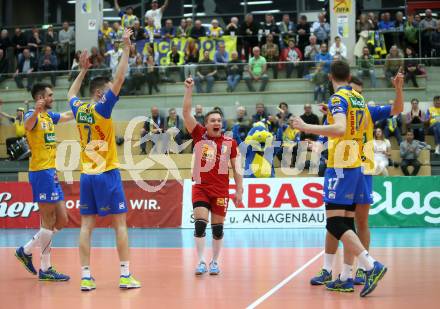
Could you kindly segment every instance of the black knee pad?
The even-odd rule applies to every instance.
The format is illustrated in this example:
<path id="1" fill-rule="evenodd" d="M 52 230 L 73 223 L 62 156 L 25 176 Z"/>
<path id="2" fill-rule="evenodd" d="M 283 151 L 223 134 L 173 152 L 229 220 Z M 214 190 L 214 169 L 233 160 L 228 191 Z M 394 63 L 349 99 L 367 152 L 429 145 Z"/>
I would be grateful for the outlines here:
<path id="1" fill-rule="evenodd" d="M 220 240 L 222 239 L 224 234 L 223 229 L 223 224 L 213 224 L 211 225 L 213 238 L 216 240 Z"/>
<path id="2" fill-rule="evenodd" d="M 345 223 L 349 228 L 351 230 L 355 232 L 356 233 L 355 221 L 354 218 L 350 217 L 345 217 L 344 220 L 345 218 Z"/>
<path id="3" fill-rule="evenodd" d="M 196 219 L 195 222 L 195 227 L 194 236 L 198 238 L 200 238 L 205 237 L 206 233 L 207 221 L 203 219 Z"/>
<path id="4" fill-rule="evenodd" d="M 332 235 L 337 239 L 338 239 L 339 241 L 343 234 L 349 230 L 350 230 L 349 226 L 346 224 L 345 217 L 330 217 L 332 218 L 327 218 L 326 228 L 328 232 Z"/>

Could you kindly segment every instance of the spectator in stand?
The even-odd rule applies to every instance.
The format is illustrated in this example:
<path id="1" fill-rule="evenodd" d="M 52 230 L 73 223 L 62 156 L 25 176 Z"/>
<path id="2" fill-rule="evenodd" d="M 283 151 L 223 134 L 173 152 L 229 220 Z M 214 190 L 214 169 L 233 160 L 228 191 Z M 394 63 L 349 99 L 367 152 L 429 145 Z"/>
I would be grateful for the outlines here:
<path id="1" fill-rule="evenodd" d="M 184 38 L 187 37 L 187 23 L 185 18 L 183 18 L 182 20 L 181 18 L 180 24 L 177 28 L 176 33 L 176 37 L 180 38 Z"/>
<path id="2" fill-rule="evenodd" d="M 187 18 L 186 21 L 187 26 L 186 27 L 186 37 L 190 37 L 191 31 L 193 27 L 193 22 L 192 18 Z"/>
<path id="3" fill-rule="evenodd" d="M 238 136 L 240 136 L 241 140 L 244 141 L 248 133 L 252 127 L 252 123 L 251 119 L 248 118 L 246 108 L 242 106 L 238 106 L 236 111 L 236 115 L 235 122 L 233 127 L 233 131 L 235 131 Z"/>
<path id="4" fill-rule="evenodd" d="M 272 69 L 274 79 L 278 79 L 278 63 L 280 55 L 279 49 L 278 45 L 274 43 L 274 38 L 272 34 L 267 35 L 266 43 L 262 46 L 261 55 L 265 58 L 268 63 L 269 61 L 268 68 Z"/>
<path id="5" fill-rule="evenodd" d="M 432 47 L 434 51 L 434 57 L 439 58 L 440 58 L 440 22 L 437 22 L 437 27 L 436 31 L 433 32 L 431 36 L 431 40 L 430 42 Z M 440 64 L 440 61 L 437 59 L 435 62 L 437 66 Z"/>
<path id="6" fill-rule="evenodd" d="M 134 21 L 133 28 L 132 27 L 133 32 L 132 37 L 132 41 L 136 42 L 144 40 L 148 37 L 147 36 L 145 29 L 141 27 L 140 21 L 139 20 L 135 20 L 137 21 Z"/>
<path id="7" fill-rule="evenodd" d="M 18 141 L 24 138 L 26 134 L 25 128 L 24 125 L 24 109 L 20 107 L 17 108 L 15 116 L 11 115 L 8 114 L 2 111 L 1 112 L 1 108 L 3 104 L 2 100 L 0 99 L 0 116 L 6 118 L 10 123 L 14 125 L 15 129 L 15 137 L 10 137 L 5 139 L 6 149 L 7 155 L 9 156 L 10 160 L 14 160 L 13 153 L 13 152 L 10 147 Z"/>
<path id="8" fill-rule="evenodd" d="M 343 58 L 341 59 L 346 59 L 347 57 L 347 48 L 345 44 L 343 43 L 342 42 L 340 37 L 338 36 L 336 36 L 334 40 L 334 42 L 331 46 L 329 52 L 332 57 L 334 57 L 335 55 L 339 55 Z"/>
<path id="9" fill-rule="evenodd" d="M 88 72 L 90 81 L 94 79 L 95 77 L 100 76 L 105 76 L 109 77 L 109 69 L 104 62 L 104 58 L 102 55 L 98 54 L 95 56 L 91 56 L 90 59 L 92 66 L 91 66 L 89 71 Z M 92 50 L 93 52 L 93 47 Z"/>
<path id="10" fill-rule="evenodd" d="M 57 58 L 52 52 L 52 48 L 51 50 L 50 46 L 46 46 L 42 55 L 40 55 L 38 66 L 38 70 L 40 71 L 37 76 L 38 81 L 40 81 L 44 78 L 48 76 L 50 76 L 52 86 L 56 88 L 56 72 L 55 72 L 58 68 L 58 63 Z M 41 73 L 43 72 L 49 72 L 47 73 Z"/>
<path id="11" fill-rule="evenodd" d="M 134 14 L 133 7 L 129 6 L 127 7 L 125 12 L 121 10 L 120 6 L 119 5 L 118 0 L 114 0 L 114 6 L 115 8 L 118 12 L 118 16 L 121 17 L 121 24 L 123 28 L 131 28 L 134 26 L 134 22 L 139 18 L 135 15 Z"/>
<path id="12" fill-rule="evenodd" d="M 34 27 L 31 31 L 32 33 L 31 37 L 28 40 L 28 46 L 30 50 L 31 54 L 33 54 L 36 58 L 39 48 L 41 47 L 42 43 L 42 39 L 40 38 L 40 34 L 38 29 Z"/>
<path id="13" fill-rule="evenodd" d="M 292 115 L 289 111 L 287 103 L 283 102 L 281 102 L 278 106 L 279 113 L 276 114 L 277 119 L 280 126 L 287 124 L 288 120 Z"/>
<path id="14" fill-rule="evenodd" d="M 362 57 L 357 58 L 357 69 L 358 77 L 361 79 L 366 76 L 370 78 L 371 82 L 371 86 L 372 88 L 376 88 L 376 76 L 374 63 L 374 59 L 370 54 L 368 46 L 363 48 L 363 53 Z"/>
<path id="15" fill-rule="evenodd" d="M 315 114 L 312 112 L 312 108 L 311 104 L 305 104 L 304 107 L 304 113 L 300 117 L 305 123 L 314 125 L 318 125 L 320 124 L 319 117 Z M 318 138 L 318 136 L 313 134 L 307 134 L 303 132 L 302 133 L 301 140 L 309 140 L 316 141 Z"/>
<path id="16" fill-rule="evenodd" d="M 155 134 L 159 134 L 164 132 L 165 122 L 164 118 L 160 115 L 159 110 L 157 106 L 153 106 L 152 108 L 151 106 L 151 117 L 145 121 L 144 125 L 140 132 L 141 140 L 140 146 L 141 150 L 141 154 L 146 154 L 146 142 L 147 138 L 144 137 L 148 134 L 154 135 Z"/>
<path id="17" fill-rule="evenodd" d="M 372 21 L 373 20 L 368 19 L 367 15 L 363 13 L 364 14 L 360 14 L 359 18 L 356 23 L 356 32 L 358 33 L 364 31 L 370 31 L 374 30 L 374 25 Z"/>
<path id="18" fill-rule="evenodd" d="M 402 160 L 401 165 L 401 169 L 405 176 L 410 176 L 408 168 L 409 166 L 413 166 L 413 171 L 411 174 L 411 176 L 416 176 L 420 169 L 421 165 L 419 161 L 418 162 L 418 157 L 421 151 L 421 148 L 418 141 L 414 139 L 414 135 L 412 131 L 408 130 L 406 135 L 406 139 L 400 145 L 400 155 Z"/>
<path id="19" fill-rule="evenodd" d="M 394 29 L 397 31 L 403 32 L 404 28 L 404 16 L 402 12 L 400 11 L 399 11 L 395 14 Z"/>
<path id="20" fill-rule="evenodd" d="M 405 45 L 408 47 L 412 47 L 413 51 L 417 51 L 419 47 L 419 38 L 418 27 L 415 23 L 414 19 L 414 15 L 410 14 L 409 16 L 408 14 L 408 18 L 404 25 L 404 39 Z"/>
<path id="21" fill-rule="evenodd" d="M 261 80 L 261 85 L 259 91 L 262 92 L 264 91 L 268 82 L 267 68 L 266 59 L 260 55 L 260 51 L 259 47 L 253 47 L 253 54 L 254 56 L 250 58 L 247 69 L 244 76 L 244 79 L 247 85 L 249 91 L 254 92 L 256 91 L 252 82 Z"/>
<path id="22" fill-rule="evenodd" d="M 157 29 L 161 29 L 161 22 L 163 14 L 163 13 L 168 6 L 169 2 L 169 0 L 165 0 L 164 4 L 160 7 L 159 8 L 159 4 L 157 0 L 152 0 L 151 3 L 151 9 L 146 12 L 145 15 L 145 19 L 151 18 L 154 20 L 154 24 Z"/>
<path id="23" fill-rule="evenodd" d="M 220 26 L 219 28 L 219 23 L 217 19 L 213 19 L 211 22 L 211 26 L 208 30 L 207 32 L 207 36 L 211 38 L 218 38 L 222 36 L 223 34 L 224 33 L 222 28 Z"/>
<path id="24" fill-rule="evenodd" d="M 75 51 L 75 34 L 74 29 L 70 27 L 68 22 L 66 20 L 63 24 L 62 29 L 59 31 L 58 36 L 59 41 L 58 54 L 60 61 L 60 69 L 68 69 L 69 60 L 71 59 Z"/>
<path id="25" fill-rule="evenodd" d="M 374 158 L 375 168 L 374 175 L 379 175 L 388 176 L 388 172 L 387 168 L 389 165 L 391 154 L 391 144 L 389 140 L 384 137 L 383 133 L 381 128 L 376 128 L 374 132 L 374 142 L 373 140 L 374 148 L 373 146 Z"/>
<path id="26" fill-rule="evenodd" d="M 280 31 L 279 27 L 277 26 L 275 22 L 274 17 L 272 14 L 266 14 L 265 17 L 265 22 L 261 24 L 260 31 L 259 29 L 259 34 L 261 37 L 261 44 L 265 44 L 266 43 L 266 39 L 269 34 L 273 34 L 273 40 L 278 46 L 280 39 L 279 35 Z"/>
<path id="27" fill-rule="evenodd" d="M 264 119 L 266 119 L 267 120 L 269 115 L 266 111 L 265 106 L 263 103 L 257 103 L 256 106 L 256 115 L 255 113 L 252 117 L 252 123 L 256 123 Z"/>
<path id="28" fill-rule="evenodd" d="M 138 54 L 136 57 L 135 63 L 130 65 L 128 84 L 129 84 L 129 94 L 136 95 L 138 94 L 146 80 L 146 76 L 145 74 L 146 68 L 143 62 L 142 55 Z"/>
<path id="29" fill-rule="evenodd" d="M 145 28 L 147 39 L 149 39 L 150 43 L 153 43 L 153 41 L 155 38 L 159 38 L 161 37 L 161 33 L 160 29 L 156 28 L 155 24 L 154 26 L 154 22 L 153 18 L 148 18 L 147 21 Z"/>
<path id="30" fill-rule="evenodd" d="M 426 114 L 426 121 L 428 122 L 429 126 L 429 134 L 433 134 L 435 139 L 435 153 L 436 155 L 440 155 L 440 96 L 435 96 L 433 100 L 433 106 L 429 107 L 429 108 Z"/>
<path id="31" fill-rule="evenodd" d="M 425 142 L 424 129 L 425 119 L 425 115 L 421 110 L 419 107 L 419 100 L 415 98 L 414 97 L 411 101 L 411 110 L 407 113 L 406 118 L 406 122 L 407 128 L 413 131 L 415 139 L 421 142 Z"/>
<path id="32" fill-rule="evenodd" d="M 6 60 L 5 53 L 3 49 L 0 49 L 0 83 L 8 78 L 8 61 Z"/>
<path id="33" fill-rule="evenodd" d="M 52 50 L 56 50 L 56 47 L 58 43 L 58 36 L 56 32 L 54 30 L 52 25 L 50 25 L 47 29 L 44 37 L 43 44 L 52 48 Z"/>
<path id="34" fill-rule="evenodd" d="M 206 93 L 211 93 L 213 88 L 215 79 L 215 75 L 217 74 L 217 70 L 214 62 L 210 59 L 209 55 L 209 51 L 205 50 L 203 54 L 203 59 L 199 63 L 196 70 L 195 82 L 196 88 L 198 93 L 202 93 L 202 84 L 205 80 L 207 84 Z"/>
<path id="35" fill-rule="evenodd" d="M 176 37 L 176 30 L 174 26 L 173 27 L 173 22 L 171 19 L 167 19 L 165 23 L 165 27 L 161 28 L 161 34 L 162 38 L 166 38 L 171 39 L 175 37 Z"/>
<path id="36" fill-rule="evenodd" d="M 316 63 L 320 63 L 321 62 L 324 64 L 323 69 L 324 72 L 328 74 L 330 71 L 330 66 L 333 59 L 332 60 L 332 56 L 328 52 L 327 44 L 323 43 L 322 43 L 320 47 L 320 53 L 316 54 L 315 59 L 314 59 Z"/>
<path id="37" fill-rule="evenodd" d="M 112 26 L 112 30 L 113 30 L 111 34 L 112 36 L 111 38 L 112 44 L 116 41 L 122 41 L 122 37 L 124 32 L 123 28 L 118 22 L 114 22 Z"/>
<path id="38" fill-rule="evenodd" d="M 218 46 L 218 50 L 215 52 L 214 57 L 214 62 L 217 66 L 218 73 L 222 72 L 222 75 L 218 74 L 218 78 L 222 80 L 226 80 L 226 74 L 227 76 L 226 67 L 229 60 L 229 53 L 226 51 L 224 43 L 220 43 Z"/>
<path id="39" fill-rule="evenodd" d="M 98 33 L 98 40 L 100 48 L 104 50 L 110 50 L 112 45 L 113 31 L 113 30 L 109 25 L 108 21 L 103 21 L 102 25 Z M 136 38 L 136 35 L 133 36 Z"/>
<path id="40" fill-rule="evenodd" d="M 149 95 L 153 94 L 152 93 L 153 87 L 158 94 L 160 91 L 158 87 L 159 77 L 157 64 L 156 63 L 153 55 L 148 55 L 145 64 L 146 68 L 145 72 L 146 76 L 146 80 L 148 87 Z"/>
<path id="41" fill-rule="evenodd" d="M 400 145 L 402 141 L 401 133 L 401 129 L 402 123 L 401 114 L 397 115 L 395 115 L 390 117 L 382 122 L 382 126 L 380 126 L 384 128 L 384 133 L 386 138 L 389 139 L 393 135 L 396 139 L 398 144 Z"/>
<path id="42" fill-rule="evenodd" d="M 282 21 L 279 26 L 279 31 L 281 35 L 282 48 L 283 47 L 287 47 L 288 43 L 289 40 L 295 38 L 296 32 L 296 26 L 290 19 L 290 18 L 289 14 L 283 14 Z"/>
<path id="43" fill-rule="evenodd" d="M 194 39 L 198 39 L 206 36 L 206 30 L 203 26 L 201 20 L 196 20 L 194 24 L 194 27 L 192 28 L 190 36 Z"/>
<path id="44" fill-rule="evenodd" d="M 15 49 L 15 54 L 19 56 L 20 59 L 22 53 L 25 48 L 27 48 L 27 39 L 26 37 L 20 28 L 17 28 L 16 27 L 14 36 L 12 38 L 12 43 Z"/>
<path id="45" fill-rule="evenodd" d="M 244 51 L 245 59 L 247 61 L 249 60 L 250 52 L 254 47 L 258 46 L 258 37 L 259 25 L 255 22 L 252 14 L 247 14 L 244 21 L 239 30 L 239 34 L 242 38 L 242 43 Z M 241 57 L 241 49 L 238 49 L 239 57 Z"/>
<path id="46" fill-rule="evenodd" d="M 307 18 L 305 15 L 301 15 L 298 19 L 298 23 L 296 26 L 296 30 L 298 35 L 298 39 L 297 44 L 302 53 L 305 54 L 305 49 L 306 47 L 309 43 L 310 31 L 310 26 L 308 25 Z"/>
<path id="47" fill-rule="evenodd" d="M 17 88 L 24 88 L 23 83 L 23 78 L 27 78 L 27 83 L 26 90 L 31 91 L 34 80 L 34 74 L 37 70 L 38 64 L 37 59 L 36 61 L 34 56 L 33 58 L 28 48 L 23 49 L 23 56 L 18 62 L 17 69 L 14 75 L 16 85 L 17 83 Z"/>
<path id="48" fill-rule="evenodd" d="M 378 20 L 377 15 L 373 12 L 369 12 L 368 15 L 368 21 L 373 25 L 373 29 L 371 30 L 378 30 Z"/>
<path id="49" fill-rule="evenodd" d="M 282 59 L 287 62 L 286 73 L 286 77 L 290 79 L 293 72 L 295 68 L 297 72 L 297 78 L 301 78 L 303 73 L 303 70 L 301 61 L 303 60 L 303 56 L 300 50 L 296 46 L 295 42 L 292 38 L 288 43 L 288 47 L 283 50 L 283 54 Z"/>
<path id="50" fill-rule="evenodd" d="M 282 167 L 288 167 L 295 166 L 297 154 L 298 144 L 300 141 L 301 136 L 301 132 L 293 127 L 293 123 L 294 117 L 291 115 L 287 120 L 287 124 L 282 124 L 277 131 L 276 136 L 277 141 L 281 142 L 282 150 L 278 153 L 278 157 L 282 162 Z M 284 161 L 289 157 L 283 151 L 291 152 L 291 158 L 290 162 Z"/>
<path id="51" fill-rule="evenodd" d="M 385 63 L 384 66 L 384 73 L 389 87 L 392 87 L 392 82 L 395 75 L 396 75 L 400 68 L 403 68 L 404 64 L 404 61 L 402 60 L 402 56 L 399 52 L 397 46 L 393 45 L 390 50 L 390 52 L 386 57 Z"/>
<path id="52" fill-rule="evenodd" d="M 393 21 L 391 21 L 390 13 L 389 12 L 385 12 L 381 14 L 381 19 L 379 23 L 378 24 L 378 29 L 381 30 L 391 30 L 395 25 Z"/>
<path id="53" fill-rule="evenodd" d="M 185 52 L 185 63 L 184 70 L 185 78 L 186 78 L 191 74 L 194 78 L 195 74 L 195 71 L 196 67 L 199 62 L 199 50 L 197 46 L 196 41 L 192 39 L 189 39 L 188 42 Z"/>
<path id="54" fill-rule="evenodd" d="M 414 87 L 418 88 L 419 86 L 417 82 L 416 76 L 421 75 L 424 73 L 421 69 L 418 60 L 413 59 L 415 58 L 413 51 L 411 47 L 407 47 L 405 50 L 405 58 L 404 63 L 405 75 L 405 79 L 407 83 L 409 79 L 410 80 L 412 81 Z"/>
<path id="55" fill-rule="evenodd" d="M 432 33 L 436 30 L 437 26 L 437 20 L 432 17 L 432 12 L 430 9 L 426 9 L 428 10 L 425 10 L 425 18 L 420 22 L 421 38 L 422 55 L 420 56 L 423 58 L 430 58 L 431 56 L 432 45 L 431 44 L 431 37 Z M 430 64 L 429 60 L 425 62 Z"/>
<path id="56" fill-rule="evenodd" d="M 119 62 L 119 60 L 122 55 L 122 51 L 119 47 L 119 42 L 115 42 L 114 45 L 114 49 L 112 50 L 107 51 L 104 55 L 106 57 L 110 56 L 110 68 L 112 72 L 112 76 L 114 76 L 116 72 L 117 67 Z"/>
<path id="57" fill-rule="evenodd" d="M 228 63 L 227 68 L 227 82 L 228 86 L 227 88 L 227 92 L 233 92 L 239 83 L 242 76 L 243 70 L 243 65 L 242 61 L 238 58 L 238 54 L 235 50 L 231 54 L 231 59 Z"/>
<path id="58" fill-rule="evenodd" d="M 179 73 L 181 81 L 184 81 L 185 78 L 184 75 L 183 65 L 185 61 L 185 56 L 183 52 L 179 51 L 177 46 L 178 45 L 174 44 L 171 47 L 171 51 L 167 53 L 166 60 L 166 64 L 168 67 L 166 71 L 167 71 L 168 79 L 170 79 L 169 74 L 169 73 L 173 71 L 177 71 Z"/>
<path id="59" fill-rule="evenodd" d="M 239 19 L 236 17 L 232 17 L 229 24 L 226 26 L 225 31 L 225 35 L 235 36 L 238 35 L 239 27 Z"/>
<path id="60" fill-rule="evenodd" d="M 330 36 L 330 26 L 328 22 L 326 22 L 325 13 L 320 13 L 318 16 L 318 21 L 314 22 L 312 25 L 310 32 L 314 34 L 317 38 L 318 45 L 323 43 L 327 44 Z"/>
<path id="61" fill-rule="evenodd" d="M 177 145 L 181 145 L 182 144 L 183 134 L 183 124 L 179 116 L 178 116 L 175 108 L 170 108 L 168 112 L 168 116 L 166 119 L 165 126 L 165 130 L 170 136 L 174 136 L 174 140 Z"/>
<path id="62" fill-rule="evenodd" d="M 306 74 L 308 74 L 311 68 L 315 66 L 315 63 L 310 61 L 315 61 L 316 56 L 320 53 L 320 47 L 317 43 L 317 39 L 316 36 L 312 35 L 309 38 L 309 42 L 310 44 L 305 47 L 304 58 L 305 62 L 306 60 L 308 62 L 304 64 L 304 69 Z"/>
<path id="63" fill-rule="evenodd" d="M 8 48 L 12 47 L 13 45 L 9 36 L 8 30 L 4 29 L 2 29 L 0 35 L 0 50 L 1 48 L 4 52 L 5 57 L 6 56 Z"/>
<path id="64" fill-rule="evenodd" d="M 322 103 L 325 102 L 327 90 L 328 80 L 328 74 L 324 72 L 323 67 L 323 63 L 319 63 L 316 67 L 315 72 L 311 74 L 311 81 L 314 85 L 314 100 L 316 104 Z"/>
<path id="65" fill-rule="evenodd" d="M 194 117 L 199 124 L 204 125 L 205 117 L 204 112 L 203 114 L 203 109 L 202 105 L 196 105 L 195 108 L 195 112 Z"/>

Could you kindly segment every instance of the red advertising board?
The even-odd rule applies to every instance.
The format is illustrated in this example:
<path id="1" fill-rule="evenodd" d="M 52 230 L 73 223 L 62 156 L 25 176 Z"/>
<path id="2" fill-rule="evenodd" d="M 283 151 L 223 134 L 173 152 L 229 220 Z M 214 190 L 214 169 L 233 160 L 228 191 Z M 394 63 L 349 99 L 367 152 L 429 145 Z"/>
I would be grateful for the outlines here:
<path id="1" fill-rule="evenodd" d="M 155 192 L 149 192 L 142 189 L 132 180 L 123 182 L 128 207 L 127 222 L 129 227 L 138 227 L 142 228 L 157 227 L 178 227 L 181 225 L 182 213 L 182 185 L 176 181 L 167 181 L 159 191 Z M 25 182 L 9 182 L 7 183 L 0 183 L 0 228 L 38 228 L 40 224 L 38 212 L 38 205 L 32 202 L 32 193 L 30 184 Z M 80 227 L 79 200 L 79 181 L 72 184 L 62 184 L 69 217 L 69 223 L 68 227 Z M 111 227 L 111 217 L 98 217 L 97 224 L 98 227 Z M 161 181 L 150 181 L 149 186 L 159 185 Z"/>

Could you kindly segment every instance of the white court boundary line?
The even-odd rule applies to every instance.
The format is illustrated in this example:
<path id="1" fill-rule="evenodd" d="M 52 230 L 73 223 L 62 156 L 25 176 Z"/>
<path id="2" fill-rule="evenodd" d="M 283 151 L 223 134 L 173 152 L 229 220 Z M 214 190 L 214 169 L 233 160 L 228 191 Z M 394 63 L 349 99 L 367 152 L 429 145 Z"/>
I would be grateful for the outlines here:
<path id="1" fill-rule="evenodd" d="M 298 275 L 318 259 L 324 254 L 324 250 L 320 252 L 300 268 L 287 277 L 266 293 L 251 304 L 247 307 L 245 308 L 248 309 L 253 309 L 255 308 L 272 295 L 280 289 L 295 277 Z"/>

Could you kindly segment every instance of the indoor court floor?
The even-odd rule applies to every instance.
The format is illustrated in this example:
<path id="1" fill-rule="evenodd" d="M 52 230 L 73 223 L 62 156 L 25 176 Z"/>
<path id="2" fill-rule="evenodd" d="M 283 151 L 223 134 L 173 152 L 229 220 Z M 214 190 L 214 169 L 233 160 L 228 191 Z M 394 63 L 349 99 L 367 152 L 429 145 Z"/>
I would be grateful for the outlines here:
<path id="1" fill-rule="evenodd" d="M 14 256 L 15 247 L 24 244 L 37 230 L 5 229 L 0 232 L 0 256 L 2 268 L 0 279 L 0 308 L 44 309 L 57 308 L 65 309 L 76 308 L 161 308 L 305 308 L 309 309 L 360 308 L 439 308 L 440 298 L 440 228 L 381 228 L 372 230 L 372 256 L 388 266 L 388 273 L 373 293 L 365 298 L 359 298 L 360 287 L 353 293 L 339 293 L 327 291 L 322 286 L 312 287 L 308 280 L 322 267 L 324 229 L 226 229 L 225 234 L 225 247 L 221 254 L 220 261 L 221 272 L 219 276 L 195 276 L 194 271 L 197 261 L 193 240 L 193 231 L 189 229 L 130 229 L 131 257 L 130 267 L 133 274 L 143 285 L 142 289 L 121 291 L 118 287 L 119 267 L 113 230 L 107 229 L 98 229 L 94 231 L 91 270 L 97 284 L 97 290 L 86 293 L 80 291 L 80 269 L 77 245 L 79 229 L 66 229 L 55 235 L 52 252 L 52 261 L 57 270 L 71 275 L 70 282 L 39 282 L 36 277 L 27 272 Z M 39 267 L 39 248 L 34 254 L 34 265 Z M 207 248 L 206 260 L 210 260 L 211 250 Z M 207 232 L 207 243 L 210 244 L 210 232 Z"/>

